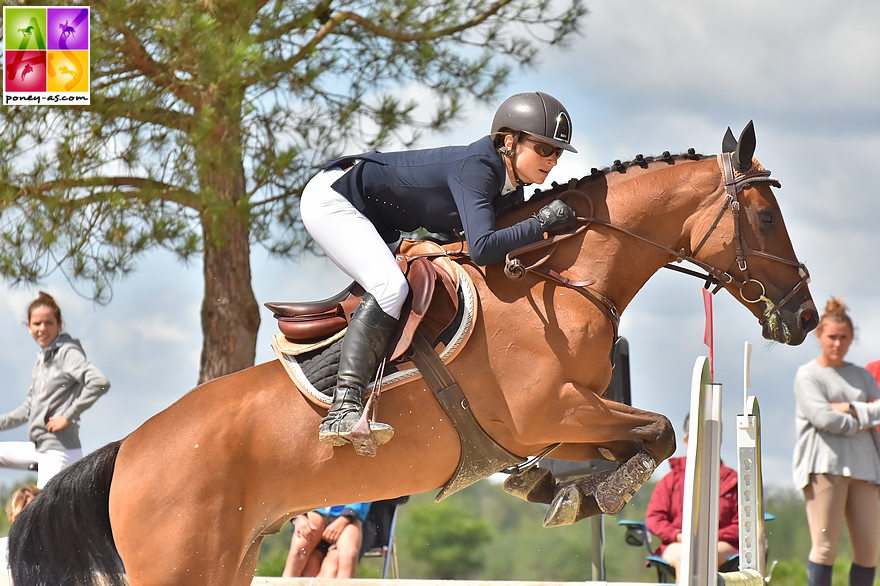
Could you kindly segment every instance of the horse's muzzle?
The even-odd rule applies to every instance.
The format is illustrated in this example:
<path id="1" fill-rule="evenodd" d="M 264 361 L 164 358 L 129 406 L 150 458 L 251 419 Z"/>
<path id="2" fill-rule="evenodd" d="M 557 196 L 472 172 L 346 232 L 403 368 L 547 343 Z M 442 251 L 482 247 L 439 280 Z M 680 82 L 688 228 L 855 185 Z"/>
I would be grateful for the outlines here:
<path id="1" fill-rule="evenodd" d="M 782 308 L 772 313 L 768 319 L 763 322 L 763 338 L 792 346 L 799 345 L 805 340 L 808 333 L 817 327 L 819 320 L 818 312 L 812 299 L 807 298 L 795 312 Z"/>

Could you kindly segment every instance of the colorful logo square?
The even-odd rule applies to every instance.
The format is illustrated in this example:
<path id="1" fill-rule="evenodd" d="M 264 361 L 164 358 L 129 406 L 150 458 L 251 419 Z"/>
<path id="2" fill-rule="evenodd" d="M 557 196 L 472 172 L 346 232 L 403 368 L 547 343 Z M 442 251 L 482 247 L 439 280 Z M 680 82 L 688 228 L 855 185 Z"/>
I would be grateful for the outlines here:
<path id="1" fill-rule="evenodd" d="M 90 8 L 81 6 L 3 6 L 4 58 L 3 105 L 88 105 L 90 101 Z"/>
<path id="2" fill-rule="evenodd" d="M 83 92 L 88 91 L 89 85 L 88 67 L 89 63 L 89 56 L 88 51 L 51 51 L 47 51 L 47 69 L 48 73 L 47 88 L 48 92 Z"/>
<path id="3" fill-rule="evenodd" d="M 18 8 L 4 7 L 4 37 L 6 50 L 43 50 L 47 49 L 46 38 L 47 25 L 46 20 L 46 9 L 38 7 L 26 7 Z"/>
<path id="4" fill-rule="evenodd" d="M 7 51 L 5 57 L 4 77 L 6 92 L 47 92 L 46 77 L 46 51 Z"/>
<path id="5" fill-rule="evenodd" d="M 47 8 L 47 47 L 50 51 L 54 49 L 69 50 L 89 50 L 89 9 L 80 7 L 65 7 L 63 8 Z"/>

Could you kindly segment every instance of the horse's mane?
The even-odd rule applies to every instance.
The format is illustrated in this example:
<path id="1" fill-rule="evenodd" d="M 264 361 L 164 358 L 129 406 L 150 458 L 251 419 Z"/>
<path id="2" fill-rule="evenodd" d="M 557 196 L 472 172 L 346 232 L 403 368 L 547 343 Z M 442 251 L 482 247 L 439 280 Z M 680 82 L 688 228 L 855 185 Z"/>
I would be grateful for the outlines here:
<path id="1" fill-rule="evenodd" d="M 639 153 L 630 161 L 615 160 L 611 166 L 600 169 L 592 168 L 590 174 L 576 181 L 580 188 L 586 183 L 607 178 L 609 174 L 616 173 L 622 175 L 633 169 L 647 170 L 653 164 L 661 164 L 672 165 L 681 160 L 698 161 L 714 155 L 705 155 L 697 153 L 691 147 L 687 152 L 673 155 L 669 151 L 665 151 L 659 156 L 645 156 Z M 531 197 L 505 211 L 505 213 L 513 212 L 525 206 L 550 198 L 568 190 L 568 183 L 560 184 L 554 181 L 549 189 L 536 189 Z"/>

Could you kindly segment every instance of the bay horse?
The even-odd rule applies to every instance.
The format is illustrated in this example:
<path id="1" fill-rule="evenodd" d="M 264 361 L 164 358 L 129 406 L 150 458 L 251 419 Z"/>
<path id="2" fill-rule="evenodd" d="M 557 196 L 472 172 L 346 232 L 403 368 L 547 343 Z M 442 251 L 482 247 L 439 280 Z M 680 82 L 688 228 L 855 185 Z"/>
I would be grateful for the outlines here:
<path id="1" fill-rule="evenodd" d="M 586 228 L 551 242 L 552 251 L 523 252 L 521 260 L 481 267 L 461 262 L 479 294 L 479 310 L 470 339 L 448 366 L 465 391 L 472 412 L 489 435 L 510 452 L 526 458 L 560 442 L 553 458 L 576 460 L 614 459 L 624 464 L 645 453 L 655 465 L 675 452 L 674 431 L 666 417 L 602 398 L 613 372 L 609 358 L 616 336 L 615 314 L 623 311 L 652 274 L 671 261 L 687 258 L 708 272 L 761 322 L 765 338 L 796 346 L 818 322 L 805 267 L 797 261 L 771 184 L 777 184 L 753 157 L 754 133 L 750 123 L 738 142 L 728 130 L 721 155 L 641 157 L 534 195 L 527 203 L 500 216 L 499 225 L 509 225 L 531 216 L 551 198 L 567 197 Z M 446 484 L 458 464 L 461 449 L 455 428 L 419 376 L 383 394 L 379 416 L 396 430 L 395 438 L 371 458 L 357 456 L 350 447 L 332 448 L 317 441 L 322 411 L 299 392 L 277 360 L 202 384 L 124 438 L 93 453 L 53 478 L 11 527 L 9 553 L 14 583 L 21 585 L 249 586 L 256 566 L 262 537 L 299 513 L 332 504 L 380 500 L 436 489 Z"/>

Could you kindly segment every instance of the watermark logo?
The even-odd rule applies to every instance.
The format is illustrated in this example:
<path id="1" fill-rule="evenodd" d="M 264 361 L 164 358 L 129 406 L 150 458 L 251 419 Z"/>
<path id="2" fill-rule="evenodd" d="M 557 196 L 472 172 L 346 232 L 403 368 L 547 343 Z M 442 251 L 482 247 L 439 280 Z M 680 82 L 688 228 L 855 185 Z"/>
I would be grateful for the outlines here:
<path id="1" fill-rule="evenodd" d="M 90 105 L 90 52 L 89 39 L 90 7 L 15 7 L 3 6 L 4 44 L 3 105 Z"/>

